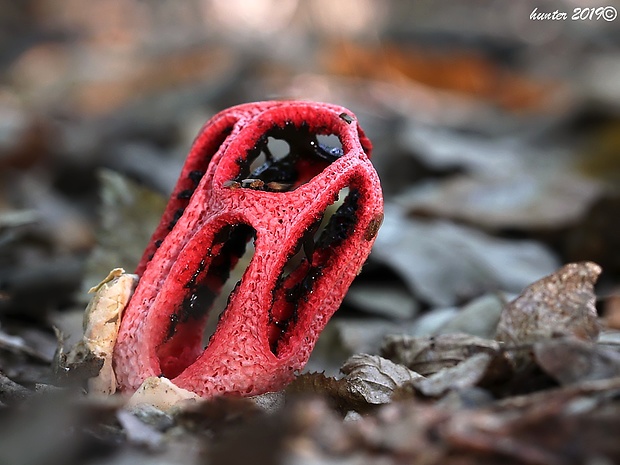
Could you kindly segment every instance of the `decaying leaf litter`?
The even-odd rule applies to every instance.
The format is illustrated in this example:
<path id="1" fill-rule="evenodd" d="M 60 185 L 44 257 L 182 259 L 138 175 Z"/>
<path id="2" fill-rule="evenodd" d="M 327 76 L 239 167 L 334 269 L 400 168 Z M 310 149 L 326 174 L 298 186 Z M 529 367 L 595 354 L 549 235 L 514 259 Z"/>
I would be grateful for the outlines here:
<path id="1" fill-rule="evenodd" d="M 114 15 L 77 12 L 74 18 L 56 16 L 59 27 L 87 30 L 95 25 L 80 18 L 99 17 L 98 29 L 60 44 L 36 34 L 8 61 L 7 84 L 29 98 L 24 101 L 2 92 L 2 156 L 0 160 L 0 378 L 2 410 L 0 454 L 9 463 L 121 463 L 125 462 L 312 463 L 424 462 L 429 463 L 612 463 L 618 460 L 617 434 L 618 346 L 617 324 L 618 256 L 618 96 L 614 68 L 616 48 L 607 41 L 612 24 L 581 23 L 587 29 L 557 28 L 553 37 L 541 22 L 524 41 L 514 28 L 520 15 L 504 8 L 493 23 L 502 28 L 504 54 L 491 53 L 486 45 L 497 43 L 487 20 L 493 7 L 470 5 L 466 15 L 456 7 L 403 13 L 396 4 L 375 14 L 365 33 L 378 33 L 383 44 L 361 43 L 343 29 L 335 44 L 333 22 L 312 42 L 315 55 L 300 54 L 299 42 L 289 40 L 276 58 L 269 40 L 243 44 L 244 32 L 229 24 L 216 45 L 203 37 L 200 16 L 135 14 L 133 3 L 120 6 L 127 24 L 114 26 Z M 375 146 L 373 161 L 380 173 L 387 199 L 386 218 L 372 255 L 344 304 L 326 330 L 305 373 L 284 391 L 249 400 L 221 399 L 171 412 L 144 406 L 130 411 L 117 399 L 88 399 L 72 377 L 55 378 L 51 369 L 57 345 L 54 325 L 68 348 L 79 338 L 88 289 L 102 280 L 113 267 L 132 270 L 160 214 L 164 198 L 200 125 L 221 108 L 267 96 L 307 97 L 346 105 L 359 115 Z M 113 33 L 128 26 L 125 58 L 112 51 Z M 420 38 L 423 23 L 432 26 L 443 17 L 443 40 Z M 87 62 L 67 60 L 84 54 L 100 59 L 94 81 Z M 183 29 L 196 34 L 186 42 L 174 40 L 174 25 L 188 21 Z M 157 27 L 138 34 L 135 17 Z M 76 377 L 84 379 L 100 366 L 96 360 Z M 385 35 L 389 25 L 399 24 L 404 35 Z M 549 56 L 552 43 L 571 52 Z M 40 26 L 25 20 L 23 30 L 34 32 Z M 295 56 L 311 56 L 302 70 Z M 603 270 L 594 293 L 592 286 L 599 272 L 594 260 Z M 466 16 L 473 29 L 458 28 Z M 140 38 L 151 37 L 149 54 Z M 462 42 L 476 29 L 477 40 Z M 305 22 L 295 30 L 310 33 Z M 308 5 L 302 14 L 317 14 Z M 102 165 L 114 171 L 100 175 Z M 39 63 L 52 63 L 39 73 Z M 126 58 L 132 66 L 118 66 Z"/>

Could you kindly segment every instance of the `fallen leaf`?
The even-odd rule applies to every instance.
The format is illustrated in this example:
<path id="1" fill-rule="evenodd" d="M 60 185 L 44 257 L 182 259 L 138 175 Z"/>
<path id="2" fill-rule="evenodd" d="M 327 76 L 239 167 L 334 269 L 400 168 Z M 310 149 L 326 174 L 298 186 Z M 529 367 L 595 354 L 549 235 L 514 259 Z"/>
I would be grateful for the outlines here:
<path id="1" fill-rule="evenodd" d="M 413 187 L 398 197 L 396 201 L 407 208 L 408 213 L 451 218 L 490 229 L 515 228 L 526 229 L 559 228 L 575 224 L 585 215 L 593 202 L 602 194 L 602 184 L 575 173 L 562 173 L 550 176 L 545 173 L 534 174 L 527 169 L 518 174 L 508 172 L 501 175 L 468 175 L 456 176 L 449 179 Z"/>
<path id="2" fill-rule="evenodd" d="M 534 353 L 536 361 L 543 370 L 561 384 L 565 385 L 587 381 L 600 380 L 620 376 L 620 351 L 614 348 L 572 338 L 562 338 L 562 339 L 543 341 L 534 345 Z"/>
<path id="3" fill-rule="evenodd" d="M 398 273 L 407 284 L 414 295 L 435 306 L 450 306 L 473 298 L 488 292 L 500 290 L 515 294 L 532 282 L 557 268 L 557 261 L 545 247 L 533 241 L 498 239 L 475 229 L 440 220 L 430 220 L 424 221 L 407 218 L 403 209 L 388 202 L 385 206 L 385 217 L 372 251 L 371 258 L 388 266 Z"/>
<path id="4" fill-rule="evenodd" d="M 414 317 L 418 310 L 418 305 L 409 292 L 401 287 L 392 283 L 370 283 L 356 284 L 355 281 L 349 289 L 344 302 L 354 307 L 367 313 L 373 314 L 395 319 L 405 319 Z"/>
<path id="5" fill-rule="evenodd" d="M 452 367 L 444 368 L 428 377 L 414 382 L 414 387 L 426 396 L 439 396 L 450 390 L 458 390 L 476 386 L 483 378 L 492 360 L 492 355 L 485 353 L 478 353 Z"/>
<path id="6" fill-rule="evenodd" d="M 437 308 L 424 313 L 414 321 L 414 326 L 410 329 L 401 326 L 399 331 L 393 331 L 389 334 L 394 334 L 401 333 L 413 336 L 427 336 L 441 333 L 441 328 L 445 325 L 449 324 L 453 319 L 457 317 L 459 310 L 457 307 L 447 307 L 443 308 Z"/>
<path id="7" fill-rule="evenodd" d="M 595 340 L 600 332 L 595 305 L 596 298 L 593 287 L 602 269 L 596 264 L 589 262 L 567 264 L 556 272 L 530 285 L 514 300 L 507 305 L 502 312 L 496 334 L 496 340 L 512 345 L 528 344 L 563 336 L 572 336 L 585 340 Z"/>
<path id="8" fill-rule="evenodd" d="M 398 461 L 404 463 L 437 464 L 457 464 L 448 460 L 448 450 L 445 443 L 437 438 L 432 432 L 441 431 L 441 425 L 450 419 L 447 410 L 433 407 L 426 404 L 408 401 L 388 404 L 380 407 L 374 415 L 367 415 L 347 426 L 350 433 L 357 438 L 356 451 L 364 453 L 358 463 L 377 463 L 377 451 L 388 451 L 392 457 L 398 457 Z"/>
<path id="9" fill-rule="evenodd" d="M 496 294 L 486 294 L 470 302 L 464 306 L 448 321 L 439 328 L 434 334 L 464 333 L 481 337 L 492 338 L 495 333 L 504 302 L 502 298 Z"/>
<path id="10" fill-rule="evenodd" d="M 481 353 L 492 355 L 499 351 L 499 344 L 495 341 L 465 334 L 447 334 L 438 336 L 424 337 L 413 337 L 406 335 L 391 335 L 386 337 L 380 351 L 381 355 L 422 375 L 427 376 L 438 372 L 443 369 L 453 367 L 475 355 Z"/>
<path id="11" fill-rule="evenodd" d="M 341 352 L 346 354 L 347 358 L 356 353 L 377 353 L 385 336 L 391 334 L 402 332 L 408 332 L 414 328 L 414 323 L 400 323 L 378 318 L 340 318 L 333 321 L 331 327 L 334 329 L 338 347 Z M 334 346 L 329 349 L 334 351 Z"/>
<path id="12" fill-rule="evenodd" d="M 287 395 L 306 397 L 315 396 L 325 397 L 331 399 L 335 405 L 343 411 L 354 410 L 362 408 L 366 405 L 365 399 L 355 393 L 350 393 L 347 381 L 343 378 L 338 379 L 333 377 L 326 376 L 322 373 L 303 373 L 296 377 L 285 389 Z"/>
<path id="13" fill-rule="evenodd" d="M 470 173 L 481 176 L 500 176 L 505 173 L 524 169 L 525 164 L 522 156 L 516 148 L 513 139 L 491 138 L 486 134 L 454 131 L 452 128 L 440 125 L 422 124 L 414 118 L 408 118 L 405 122 L 400 133 L 401 142 L 411 156 L 433 171 L 443 173 L 453 171 Z"/>
<path id="14" fill-rule="evenodd" d="M 421 124 L 410 117 L 400 134 L 401 143 L 414 160 L 431 169 L 445 171 L 451 169 L 454 174 L 448 177 L 444 176 L 407 186 L 394 200 L 411 214 L 449 218 L 491 230 L 514 228 L 521 230 L 543 229 L 559 233 L 560 228 L 579 224 L 596 200 L 609 192 L 605 182 L 586 168 L 595 164 L 591 153 L 583 154 L 574 150 L 574 146 L 552 148 L 534 142 L 527 133 L 491 137 L 477 133 L 458 133 L 445 127 Z M 612 161 L 616 159 L 617 130 L 609 129 L 611 145 L 604 150 L 610 160 L 601 170 L 608 176 L 616 170 Z"/>
<path id="15" fill-rule="evenodd" d="M 420 374 L 414 372 L 403 366 L 376 355 L 358 354 L 349 358 L 341 368 L 350 391 L 366 400 L 370 404 L 384 404 L 390 402 L 394 390 L 406 383 L 410 383 L 423 378 Z"/>
<path id="16" fill-rule="evenodd" d="M 538 392 L 523 396 L 512 397 L 495 403 L 489 407 L 472 412 L 465 410 L 454 416 L 441 429 L 442 437 L 460 452 L 472 451 L 504 457 L 499 463 L 506 463 L 506 457 L 514 458 L 515 463 L 546 464 L 586 463 L 596 457 L 603 457 L 611 463 L 617 462 L 620 452 L 616 438 L 620 431 L 617 420 L 619 409 L 616 399 L 620 390 L 620 378 L 614 378 Z"/>

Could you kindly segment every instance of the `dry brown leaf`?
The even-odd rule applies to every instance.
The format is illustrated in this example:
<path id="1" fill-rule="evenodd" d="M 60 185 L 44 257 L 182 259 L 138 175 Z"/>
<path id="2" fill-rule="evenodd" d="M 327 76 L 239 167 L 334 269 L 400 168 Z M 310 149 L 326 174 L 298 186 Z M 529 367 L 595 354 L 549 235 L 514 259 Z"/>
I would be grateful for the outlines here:
<path id="1" fill-rule="evenodd" d="M 394 390 L 402 385 L 424 379 L 421 375 L 403 366 L 376 355 L 356 354 L 348 359 L 340 370 L 346 375 L 345 379 L 347 382 L 349 391 L 358 397 L 362 397 L 368 404 L 384 404 L 390 402 Z"/>
<path id="2" fill-rule="evenodd" d="M 596 298 L 593 288 L 597 278 L 601 272 L 601 268 L 594 262 L 568 263 L 556 272 L 530 285 L 514 300 L 507 305 L 502 312 L 496 334 L 496 340 L 513 345 L 527 344 L 563 336 L 573 336 L 585 340 L 596 340 L 600 331 L 595 305 Z"/>
<path id="3" fill-rule="evenodd" d="M 351 384 L 347 378 L 337 378 L 326 376 L 322 373 L 303 373 L 296 377 L 285 389 L 287 402 L 292 399 L 299 398 L 306 399 L 314 397 L 328 399 L 340 412 L 347 412 L 351 411 L 362 412 L 370 410 L 373 405 L 369 403 L 365 397 L 363 391 L 355 388 L 351 389 Z M 353 384 L 358 381 L 356 379 Z"/>
<path id="4" fill-rule="evenodd" d="M 406 335 L 393 335 L 387 336 L 381 349 L 381 355 L 412 370 L 425 376 L 436 373 L 445 368 L 451 368 L 477 354 L 483 353 L 491 355 L 495 354 L 499 348 L 499 344 L 495 341 L 465 334 L 447 334 L 431 337 L 413 337 Z"/>

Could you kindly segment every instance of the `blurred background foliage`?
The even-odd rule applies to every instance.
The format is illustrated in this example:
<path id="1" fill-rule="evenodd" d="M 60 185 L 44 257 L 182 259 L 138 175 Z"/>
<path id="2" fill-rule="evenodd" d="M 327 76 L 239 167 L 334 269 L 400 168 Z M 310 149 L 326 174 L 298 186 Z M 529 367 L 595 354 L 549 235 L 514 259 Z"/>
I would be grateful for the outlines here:
<path id="1" fill-rule="evenodd" d="M 382 341 L 421 341 L 451 363 L 491 344 L 503 307 L 526 286 L 570 261 L 594 260 L 604 268 L 596 290 L 598 311 L 609 329 L 620 329 L 620 19 L 570 20 L 574 8 L 620 7 L 618 0 L 462 0 L 458 1 L 341 0 L 0 0 L 0 454 L 2 463 L 277 463 L 354 463 L 420 461 L 427 463 L 556 463 L 612 463 L 617 447 L 617 331 L 604 331 L 599 345 L 549 344 L 545 366 L 555 373 L 577 372 L 577 379 L 612 379 L 590 392 L 579 384 L 568 397 L 551 390 L 484 408 L 493 397 L 470 379 L 477 369 L 466 364 L 467 373 L 455 372 L 455 390 L 438 401 L 402 391 L 409 400 L 367 414 L 336 412 L 325 398 L 288 404 L 274 414 L 257 416 L 254 403 L 209 402 L 173 417 L 152 409 L 131 415 L 116 398 L 104 403 L 68 392 L 72 402 L 60 399 L 50 369 L 58 343 L 52 327 L 59 327 L 68 342 L 80 337 L 87 289 L 119 265 L 131 272 L 157 222 L 193 139 L 205 121 L 222 109 L 245 102 L 270 99 L 313 99 L 350 107 L 373 142 L 373 162 L 381 178 L 386 201 L 385 220 L 370 258 L 321 337 L 307 369 L 334 374 L 350 354 L 379 354 Z M 567 312 L 590 301 L 587 286 L 558 287 L 553 279 L 542 310 Z M 381 382 L 406 369 L 373 355 L 361 355 L 362 376 L 379 394 Z M 343 381 L 307 374 L 288 387 L 321 395 L 321 381 L 333 390 Z M 540 373 L 526 373 L 514 382 L 519 394 L 536 388 Z M 568 13 L 566 21 L 530 20 L 532 11 Z"/>
<path id="2" fill-rule="evenodd" d="M 165 197 L 171 190 L 192 140 L 203 123 L 222 108 L 248 101 L 297 98 L 331 102 L 351 108 L 374 143 L 373 161 L 381 177 L 386 199 L 386 219 L 370 261 L 338 314 L 362 319 L 340 327 L 339 339 L 351 351 L 372 348 L 378 326 L 428 334 L 454 324 L 461 307 L 496 315 L 504 295 L 509 296 L 568 260 L 595 260 L 605 268 L 600 288 L 600 308 L 614 321 L 620 272 L 620 35 L 619 20 L 569 20 L 574 8 L 603 6 L 589 1 L 510 2 L 494 0 L 449 2 L 378 0 L 148 0 L 3 0 L 0 9 L 0 320 L 24 337 L 31 322 L 42 323 L 50 337 L 34 339 L 47 355 L 55 348 L 49 327 L 71 309 L 81 310 L 85 297 L 80 286 L 86 273 L 91 282 L 105 276 L 111 264 L 131 270 L 158 218 Z M 567 21 L 536 21 L 529 19 L 533 10 L 569 12 Z"/>

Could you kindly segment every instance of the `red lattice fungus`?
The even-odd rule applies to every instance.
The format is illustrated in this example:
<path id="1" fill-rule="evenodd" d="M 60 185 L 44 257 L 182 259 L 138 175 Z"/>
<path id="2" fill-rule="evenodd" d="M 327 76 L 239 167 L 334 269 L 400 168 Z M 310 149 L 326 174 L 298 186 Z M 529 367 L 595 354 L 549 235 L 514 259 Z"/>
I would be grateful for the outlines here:
<path id="1" fill-rule="evenodd" d="M 304 366 L 322 329 L 340 304 L 350 284 L 367 258 L 382 220 L 383 203 L 379 179 L 369 160 L 371 145 L 352 114 L 344 108 L 321 103 L 282 101 L 240 105 L 219 113 L 206 124 L 195 141 L 161 221 L 137 269 L 141 280 L 124 314 L 113 357 L 119 387 L 124 391 L 136 390 L 148 376 L 165 376 L 178 386 L 208 398 L 217 394 L 254 395 L 282 388 Z M 255 252 L 241 279 L 236 285 L 205 350 L 203 342 L 204 327 L 215 300 L 233 268 L 253 239 Z"/>

